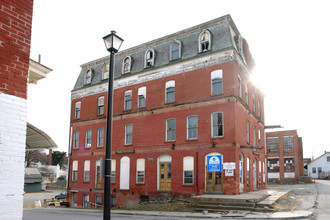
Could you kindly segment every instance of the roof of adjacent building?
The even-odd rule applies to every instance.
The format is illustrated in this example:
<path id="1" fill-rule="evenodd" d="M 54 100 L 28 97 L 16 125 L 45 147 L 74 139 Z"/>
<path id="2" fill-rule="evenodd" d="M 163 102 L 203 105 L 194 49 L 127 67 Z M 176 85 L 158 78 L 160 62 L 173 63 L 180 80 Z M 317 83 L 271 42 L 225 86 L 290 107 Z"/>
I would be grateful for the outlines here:
<path id="1" fill-rule="evenodd" d="M 246 41 L 241 37 L 239 32 L 230 15 L 226 15 L 198 25 L 148 42 L 125 50 L 117 53 L 116 56 L 114 68 L 114 78 L 116 79 L 140 73 L 147 70 L 155 69 L 187 60 L 212 54 L 213 53 L 230 49 L 236 49 L 236 47 L 233 39 L 233 35 L 241 38 L 244 43 L 244 46 L 248 48 Z M 81 65 L 82 68 L 75 85 L 73 91 L 102 83 L 103 66 L 109 61 L 109 56 L 107 56 Z M 211 50 L 201 54 L 198 49 L 199 35 L 204 30 L 208 30 L 211 34 L 211 44 L 212 42 Z M 180 59 L 171 61 L 170 58 L 170 48 L 174 41 L 181 41 L 182 49 L 182 55 Z M 155 52 L 155 59 L 154 66 L 146 68 L 144 66 L 145 53 L 149 49 L 153 49 Z M 126 56 L 130 56 L 132 60 L 132 67 L 130 73 L 122 74 L 122 66 L 123 60 Z M 92 70 L 92 80 L 90 84 L 86 85 L 84 84 L 85 80 L 85 74 L 89 69 Z M 252 66 L 255 64 L 250 53 L 247 55 L 251 58 L 250 62 Z M 241 56 L 245 59 L 242 51 Z"/>
<path id="2" fill-rule="evenodd" d="M 25 181 L 23 182 L 27 183 L 31 183 L 42 182 L 42 176 L 38 170 L 37 168 L 25 168 Z"/>

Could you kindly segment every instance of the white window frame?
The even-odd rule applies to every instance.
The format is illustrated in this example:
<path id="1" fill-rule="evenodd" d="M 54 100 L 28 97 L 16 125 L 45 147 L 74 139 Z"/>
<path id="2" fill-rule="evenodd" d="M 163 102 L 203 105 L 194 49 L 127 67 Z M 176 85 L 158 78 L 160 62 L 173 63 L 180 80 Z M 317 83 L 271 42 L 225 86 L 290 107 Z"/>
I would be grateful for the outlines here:
<path id="1" fill-rule="evenodd" d="M 248 120 L 246 122 L 246 139 L 247 143 L 250 143 L 250 124 Z"/>
<path id="2" fill-rule="evenodd" d="M 256 113 L 256 108 L 255 95 L 254 94 L 252 95 L 253 101 L 253 112 Z"/>
<path id="3" fill-rule="evenodd" d="M 216 95 L 223 94 L 223 73 L 222 69 L 218 69 L 220 70 L 215 70 L 211 72 L 211 95 Z M 220 79 L 220 83 L 219 84 L 221 88 L 221 91 L 219 93 L 215 93 L 214 89 L 214 85 L 213 81 L 219 79 Z"/>
<path id="4" fill-rule="evenodd" d="M 103 128 L 98 128 L 97 143 L 97 147 L 103 147 L 104 145 L 104 128 L 102 127 Z M 102 133 L 102 137 L 101 135 Z"/>
<path id="5" fill-rule="evenodd" d="M 242 97 L 242 81 L 240 75 L 238 75 L 238 94 L 241 99 Z"/>
<path id="6" fill-rule="evenodd" d="M 98 106 L 97 115 L 104 115 L 104 96 L 102 96 L 98 98 Z M 102 113 L 101 111 L 102 109 Z"/>
<path id="7" fill-rule="evenodd" d="M 86 131 L 85 140 L 85 148 L 91 148 L 92 136 L 92 130 L 91 129 L 87 129 Z M 90 132 L 90 139 L 88 133 Z"/>
<path id="8" fill-rule="evenodd" d="M 89 194 L 85 194 L 84 192 L 83 197 L 83 208 L 89 208 Z"/>
<path id="9" fill-rule="evenodd" d="M 75 105 L 75 112 L 74 119 L 80 119 L 81 113 L 81 102 L 79 101 L 80 102 L 76 102 Z"/>
<path id="10" fill-rule="evenodd" d="M 249 97 L 248 86 L 249 85 L 245 84 L 245 97 L 246 105 L 249 106 Z"/>
<path id="11" fill-rule="evenodd" d="M 145 159 L 143 158 L 138 158 L 136 162 L 136 183 L 139 184 L 144 184 L 145 182 Z M 143 178 L 143 181 L 139 181 L 142 180 L 139 178 Z"/>
<path id="12" fill-rule="evenodd" d="M 190 140 L 198 139 L 198 116 L 196 115 L 190 115 L 192 116 L 188 116 L 187 119 L 187 139 Z M 191 117 L 196 117 L 196 120 L 197 122 L 195 127 L 191 127 L 189 123 L 189 118 L 193 118 Z M 196 129 L 196 137 L 191 137 L 189 136 L 190 132 L 189 134 L 189 129 Z"/>
<path id="13" fill-rule="evenodd" d="M 109 77 L 109 63 L 105 63 L 103 66 L 103 69 L 102 80 L 108 79 Z"/>
<path id="14" fill-rule="evenodd" d="M 129 190 L 130 186 L 130 180 L 129 182 L 130 176 L 130 158 L 127 156 L 125 156 L 120 159 L 120 182 L 119 186 L 120 190 Z"/>
<path id="15" fill-rule="evenodd" d="M 175 141 L 176 137 L 176 119 L 174 118 L 170 118 L 166 120 L 166 142 L 171 142 Z M 170 130 L 168 130 L 169 128 L 168 129 L 168 124 L 170 120 L 174 120 L 174 129 Z M 174 130 L 174 139 L 172 140 L 173 139 L 169 140 L 168 133 L 168 132 L 171 131 L 173 132 Z"/>
<path id="16" fill-rule="evenodd" d="M 146 86 L 142 86 L 144 87 L 140 87 L 138 90 L 138 108 L 142 108 L 146 107 Z M 144 98 L 144 105 L 141 105 L 140 98 L 142 95 Z"/>
<path id="17" fill-rule="evenodd" d="M 90 160 L 85 160 L 84 163 L 84 177 L 83 181 L 84 180 L 83 182 L 89 182 L 90 180 Z"/>
<path id="18" fill-rule="evenodd" d="M 171 103 L 175 102 L 175 81 L 173 80 L 169 80 L 171 81 L 167 81 L 165 85 L 165 103 Z M 172 94 L 172 91 L 168 92 L 168 88 L 169 90 L 170 88 L 174 88 L 173 95 L 173 100 L 168 100 L 168 96 L 171 92 Z"/>
<path id="19" fill-rule="evenodd" d="M 151 48 L 149 49 L 145 52 L 145 56 L 144 67 L 145 68 L 151 67 L 155 65 L 154 60 L 155 62 L 155 53 L 154 49 Z M 150 51 L 152 53 L 152 57 L 150 58 L 147 57 L 147 56 Z M 151 61 L 151 65 L 150 63 Z"/>
<path id="20" fill-rule="evenodd" d="M 180 41 L 178 40 L 174 40 L 174 41 L 171 46 L 170 49 L 170 60 L 176 60 L 181 58 L 181 49 L 182 45 Z M 177 58 L 173 58 L 173 54 L 174 50 L 173 52 L 173 46 L 176 44 L 178 44 L 179 47 L 178 52 L 178 56 Z"/>
<path id="21" fill-rule="evenodd" d="M 249 157 L 246 158 L 247 161 L 246 162 L 247 176 L 246 181 L 249 186 L 250 184 L 250 170 L 249 169 L 250 165 L 249 161 Z"/>
<path id="22" fill-rule="evenodd" d="M 210 31 L 205 29 L 200 33 L 198 40 L 199 46 L 198 44 L 199 49 L 199 53 L 210 51 L 212 47 L 212 36 Z M 209 39 L 207 40 L 203 40 L 202 37 L 204 34 L 208 34 Z M 208 41 L 208 43 L 207 48 L 203 50 L 202 44 Z"/>
<path id="23" fill-rule="evenodd" d="M 131 72 L 131 70 L 132 58 L 129 56 L 125 56 L 125 57 L 122 62 L 122 74 L 126 74 Z M 125 68 L 126 64 L 128 65 L 128 69 L 126 71 Z"/>
<path id="24" fill-rule="evenodd" d="M 183 157 L 183 184 L 186 185 L 193 185 L 194 183 L 194 157 L 192 156 L 187 156 Z M 191 183 L 187 182 L 189 183 L 186 182 L 185 172 L 191 172 L 192 176 L 191 179 Z"/>
<path id="25" fill-rule="evenodd" d="M 92 69 L 88 69 L 85 74 L 85 85 L 90 84 L 91 84 L 93 75 L 93 73 Z"/>
<path id="26" fill-rule="evenodd" d="M 74 182 L 78 181 L 78 160 L 73 160 L 72 165 L 72 181 Z"/>
<path id="27" fill-rule="evenodd" d="M 223 137 L 224 135 L 224 121 L 223 112 L 215 112 L 211 114 L 211 137 L 214 138 Z M 213 127 L 216 126 L 213 123 L 213 116 L 214 114 L 218 114 L 220 113 L 221 115 L 221 120 L 222 118 L 220 126 L 222 127 L 222 135 L 215 136 L 214 133 Z"/>
<path id="28" fill-rule="evenodd" d="M 132 145 L 133 137 L 133 124 L 126 124 L 125 127 L 125 145 Z M 130 142 L 129 143 L 129 139 L 126 137 L 130 136 L 131 138 Z M 131 130 L 129 133 L 128 129 L 130 126 Z"/>
<path id="29" fill-rule="evenodd" d="M 131 110 L 132 108 L 132 90 L 127 90 L 126 92 L 125 90 L 124 99 L 124 110 Z M 130 103 L 129 107 L 128 105 L 127 102 L 128 103 Z"/>
<path id="30" fill-rule="evenodd" d="M 253 144 L 254 146 L 257 145 L 257 139 L 256 132 L 256 128 L 257 127 L 253 126 Z"/>
<path id="31" fill-rule="evenodd" d="M 116 178 L 116 161 L 117 160 L 113 159 L 111 161 L 111 183 L 115 183 L 116 181 L 115 182 Z"/>
<path id="32" fill-rule="evenodd" d="M 73 134 L 73 149 L 79 149 L 79 131 L 74 131 Z"/>

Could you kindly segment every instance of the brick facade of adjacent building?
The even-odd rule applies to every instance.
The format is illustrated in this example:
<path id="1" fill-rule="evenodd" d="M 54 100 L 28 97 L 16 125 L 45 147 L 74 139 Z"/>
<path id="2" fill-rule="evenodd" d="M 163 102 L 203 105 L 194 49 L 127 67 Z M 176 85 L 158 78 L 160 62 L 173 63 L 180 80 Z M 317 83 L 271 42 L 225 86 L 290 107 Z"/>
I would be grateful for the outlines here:
<path id="1" fill-rule="evenodd" d="M 264 99 L 262 92 L 251 83 L 250 76 L 254 64 L 246 42 L 240 35 L 230 16 L 228 15 L 203 24 L 121 52 L 116 55 L 114 90 L 112 160 L 114 178 L 112 184 L 112 195 L 117 206 L 126 206 L 137 204 L 142 196 L 155 196 L 174 195 L 190 196 L 209 192 L 233 195 L 266 187 L 265 178 Z M 105 152 L 107 80 L 102 78 L 107 70 L 108 56 L 82 65 L 82 69 L 72 92 L 70 146 L 69 150 L 70 170 L 68 186 L 71 206 L 94 207 L 103 202 L 103 181 L 97 181 L 98 162 Z M 230 163 L 235 164 L 234 169 L 220 172 L 207 172 L 206 167 L 207 156 L 222 155 L 224 167 Z M 170 87 L 174 88 L 174 100 L 166 103 L 166 95 Z M 175 52 L 172 47 L 177 42 L 181 56 L 176 59 L 171 59 Z M 100 97 L 104 97 L 103 114 L 98 114 Z M 152 66 L 147 66 L 148 51 L 152 51 Z M 202 45 L 203 33 L 208 33 L 209 40 L 206 45 Z M 146 105 L 139 106 L 139 97 L 145 97 Z M 104 134 L 99 141 L 98 129 L 104 129 Z M 214 83 L 222 88 L 215 94 L 211 91 L 216 87 Z M 190 127 L 190 120 L 196 120 L 196 124 Z M 208 47 L 203 51 L 199 51 L 199 47 Z M 125 103 L 131 107 L 125 110 Z M 193 138 L 187 135 L 190 131 Z M 171 126 L 175 118 L 175 126 Z M 98 146 L 101 141 L 104 146 Z M 174 138 L 167 139 L 173 134 Z"/>

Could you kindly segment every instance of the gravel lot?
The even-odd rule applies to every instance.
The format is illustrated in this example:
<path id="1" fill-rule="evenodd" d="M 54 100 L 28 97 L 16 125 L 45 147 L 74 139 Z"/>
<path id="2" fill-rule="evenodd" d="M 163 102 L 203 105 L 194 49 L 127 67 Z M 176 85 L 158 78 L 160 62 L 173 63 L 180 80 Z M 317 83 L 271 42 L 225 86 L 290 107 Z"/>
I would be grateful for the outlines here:
<path id="1" fill-rule="evenodd" d="M 50 189 L 52 190 L 47 189 L 46 191 L 30 193 L 25 193 L 24 196 L 24 200 L 23 207 L 26 208 L 30 208 L 34 207 L 34 204 L 36 200 L 40 200 L 42 206 L 44 199 L 49 199 L 54 198 L 56 195 L 61 194 L 59 193 L 65 190 Z"/>

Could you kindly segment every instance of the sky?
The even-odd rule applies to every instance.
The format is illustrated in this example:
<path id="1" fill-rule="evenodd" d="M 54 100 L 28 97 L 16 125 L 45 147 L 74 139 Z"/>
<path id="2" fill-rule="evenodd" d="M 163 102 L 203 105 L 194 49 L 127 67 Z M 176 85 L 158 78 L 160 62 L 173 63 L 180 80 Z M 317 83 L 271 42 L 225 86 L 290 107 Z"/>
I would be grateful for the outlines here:
<path id="1" fill-rule="evenodd" d="M 240 33 L 247 41 L 256 66 L 252 73 L 252 81 L 265 93 L 265 125 L 281 125 L 284 130 L 296 129 L 303 142 L 304 157 L 317 157 L 330 150 L 330 145 L 328 137 L 330 120 L 328 102 L 330 93 L 328 87 L 330 76 L 329 64 L 330 36 L 328 4 L 326 0 L 307 1 L 303 0 L 267 0 L 232 0 L 228 1 L 216 0 L 201 1 L 191 0 L 169 0 L 165 1 L 133 0 L 120 1 L 108 0 L 34 0 L 31 48 L 30 58 L 36 60 L 41 53 L 41 63 L 54 70 L 36 84 L 28 86 L 28 121 L 44 131 L 57 143 L 59 151 L 68 151 L 69 139 L 71 93 L 81 69 L 80 65 L 108 55 L 102 37 L 114 30 L 124 41 L 121 48 L 123 50 L 208 21 L 225 15 L 230 14 Z"/>

